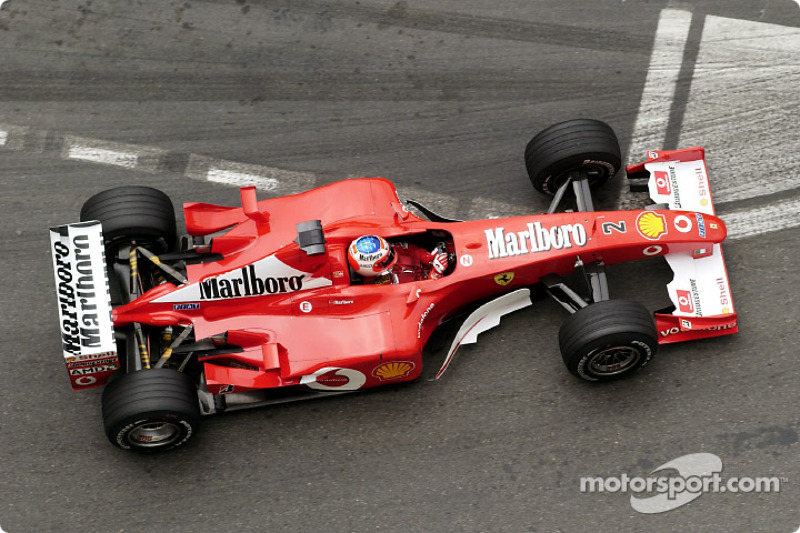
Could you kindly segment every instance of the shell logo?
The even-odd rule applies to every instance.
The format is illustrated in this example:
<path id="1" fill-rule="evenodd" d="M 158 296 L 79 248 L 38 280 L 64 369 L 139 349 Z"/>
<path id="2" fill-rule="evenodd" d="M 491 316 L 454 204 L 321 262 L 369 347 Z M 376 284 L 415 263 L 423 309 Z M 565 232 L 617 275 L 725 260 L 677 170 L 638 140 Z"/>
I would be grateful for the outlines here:
<path id="1" fill-rule="evenodd" d="M 382 381 L 402 378 L 408 376 L 411 371 L 415 368 L 415 364 L 413 362 L 403 361 L 396 361 L 382 364 L 374 369 L 372 373 L 373 375 Z"/>
<path id="2" fill-rule="evenodd" d="M 651 211 L 648 211 L 641 214 L 637 217 L 637 228 L 640 234 L 646 238 L 652 240 L 657 240 L 667 233 L 666 220 L 664 216 Z"/>

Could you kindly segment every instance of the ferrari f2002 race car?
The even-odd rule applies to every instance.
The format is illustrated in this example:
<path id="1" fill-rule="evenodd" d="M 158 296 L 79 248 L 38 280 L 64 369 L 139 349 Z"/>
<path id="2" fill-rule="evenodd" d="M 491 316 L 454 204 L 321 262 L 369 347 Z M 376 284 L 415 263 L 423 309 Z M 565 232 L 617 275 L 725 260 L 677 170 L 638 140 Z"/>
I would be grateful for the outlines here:
<path id="1" fill-rule="evenodd" d="M 474 221 L 450 221 L 411 201 L 419 216 L 400 201 L 392 183 L 380 178 L 349 179 L 290 196 L 257 201 L 254 187 L 241 188 L 241 206 L 231 207 L 201 203 L 183 204 L 187 235 L 178 235 L 172 201 L 157 189 L 130 185 L 98 193 L 83 205 L 80 222 L 50 229 L 64 360 L 74 389 L 106 385 L 102 397 L 103 422 L 108 439 L 119 448 L 150 452 L 181 446 L 196 434 L 201 415 L 358 390 L 420 378 L 423 349 L 438 325 L 462 321 L 434 377 L 442 376 L 460 345 L 476 342 L 479 334 L 499 324 L 500 316 L 531 305 L 531 289 L 543 289 L 570 313 L 559 331 L 559 347 L 568 371 L 587 381 L 604 381 L 627 375 L 650 362 L 659 344 L 735 333 L 737 320 L 721 248 L 727 229 L 714 212 L 703 148 L 648 153 L 646 162 L 626 168 L 632 185 L 646 188 L 655 203 L 637 211 L 594 211 L 592 192 L 619 172 L 621 160 L 617 137 L 606 123 L 581 118 L 554 125 L 535 136 L 525 148 L 525 163 L 535 189 L 554 197 L 546 214 Z M 663 256 L 675 273 L 667 288 L 672 307 L 652 313 L 639 303 L 610 298 L 604 266 L 654 256 Z M 375 271 L 362 269 L 374 259 Z"/>

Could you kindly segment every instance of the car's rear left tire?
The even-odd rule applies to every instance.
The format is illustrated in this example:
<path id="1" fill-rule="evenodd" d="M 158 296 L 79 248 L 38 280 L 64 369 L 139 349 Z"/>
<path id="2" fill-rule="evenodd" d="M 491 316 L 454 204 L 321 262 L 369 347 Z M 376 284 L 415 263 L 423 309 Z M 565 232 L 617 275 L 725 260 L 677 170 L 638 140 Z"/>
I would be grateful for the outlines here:
<path id="1" fill-rule="evenodd" d="M 563 360 L 571 374 L 588 381 L 608 381 L 629 375 L 649 363 L 656 352 L 658 345 L 656 326 L 650 312 L 638 302 L 623 300 L 608 300 L 594 303 L 572 314 L 562 325 L 559 332 L 559 343 Z"/>
<path id="2" fill-rule="evenodd" d="M 196 388 L 192 377 L 172 369 L 153 368 L 119 376 L 107 385 L 102 396 L 102 409 L 104 426 L 109 442 L 122 449 L 149 452 L 165 451 L 185 444 L 198 432 L 200 412 Z"/>
<path id="3" fill-rule="evenodd" d="M 174 248 L 177 238 L 177 233 L 174 208 L 170 198 L 160 190 L 143 186 L 123 186 L 100 192 L 87 200 L 82 207 L 80 217 L 81 221 L 99 220 L 102 224 L 103 234 L 107 249 L 116 249 L 135 240 L 139 245 L 143 245 L 155 253 L 162 253 Z"/>

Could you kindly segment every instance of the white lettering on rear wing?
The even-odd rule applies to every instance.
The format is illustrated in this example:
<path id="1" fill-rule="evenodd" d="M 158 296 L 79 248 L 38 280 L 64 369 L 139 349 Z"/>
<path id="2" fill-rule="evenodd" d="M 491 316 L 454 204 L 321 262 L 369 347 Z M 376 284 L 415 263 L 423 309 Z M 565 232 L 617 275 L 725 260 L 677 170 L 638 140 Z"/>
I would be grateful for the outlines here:
<path id="1" fill-rule="evenodd" d="M 55 283 L 59 314 L 63 355 L 74 389 L 94 386 L 104 383 L 108 376 L 119 367 L 111 313 L 111 305 L 101 224 L 95 221 L 59 226 L 50 230 L 51 244 Z"/>
<path id="2" fill-rule="evenodd" d="M 709 243 L 693 251 L 671 252 L 664 256 L 674 273 L 673 281 L 666 285 L 669 295 L 675 307 L 674 316 L 703 317 L 731 314 L 735 312 L 722 250 L 719 244 Z M 650 161 L 643 165 L 650 174 L 648 189 L 654 202 L 667 204 L 671 210 L 694 211 L 694 215 L 687 217 L 688 223 L 697 225 L 702 236 L 708 222 L 702 214 L 715 215 L 707 169 L 702 150 L 689 149 L 680 151 L 650 153 Z"/>

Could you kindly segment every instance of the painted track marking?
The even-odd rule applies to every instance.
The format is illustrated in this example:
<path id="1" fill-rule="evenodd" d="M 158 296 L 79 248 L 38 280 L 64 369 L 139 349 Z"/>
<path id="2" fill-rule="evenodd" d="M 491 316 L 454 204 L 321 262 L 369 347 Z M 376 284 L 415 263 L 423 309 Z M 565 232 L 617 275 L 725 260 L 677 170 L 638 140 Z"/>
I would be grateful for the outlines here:
<path id="1" fill-rule="evenodd" d="M 161 167 L 160 163 L 167 152 L 158 148 L 139 145 L 122 143 L 72 136 L 66 136 L 63 141 L 62 155 L 64 159 L 114 166 L 149 173 L 154 173 L 159 171 Z M 41 138 L 45 138 L 47 134 L 35 136 Z"/>
<path id="2" fill-rule="evenodd" d="M 692 12 L 665 8 L 661 13 L 654 41 L 650 63 L 634 127 L 634 133 L 629 152 L 629 163 L 635 163 L 649 150 L 663 148 L 668 124 L 681 67 L 683 62 L 684 52 L 692 20 Z"/>
<path id="3" fill-rule="evenodd" d="M 184 176 L 193 179 L 212 182 L 236 187 L 249 186 L 254 186 L 258 189 L 267 192 L 271 196 L 279 196 L 293 194 L 312 188 L 317 184 L 318 179 L 314 174 L 287 170 L 273 167 L 215 159 L 195 154 L 190 154 Z"/>
<path id="4" fill-rule="evenodd" d="M 136 168 L 138 162 L 138 158 L 137 154 L 128 152 L 121 152 L 77 144 L 68 148 L 67 159 L 74 159 L 88 162 L 104 164 L 122 167 L 132 169 Z"/>

